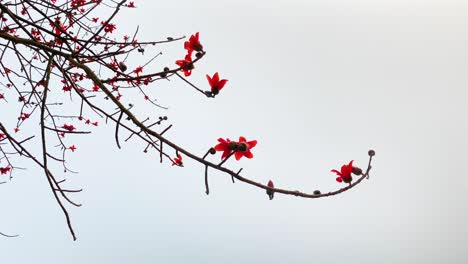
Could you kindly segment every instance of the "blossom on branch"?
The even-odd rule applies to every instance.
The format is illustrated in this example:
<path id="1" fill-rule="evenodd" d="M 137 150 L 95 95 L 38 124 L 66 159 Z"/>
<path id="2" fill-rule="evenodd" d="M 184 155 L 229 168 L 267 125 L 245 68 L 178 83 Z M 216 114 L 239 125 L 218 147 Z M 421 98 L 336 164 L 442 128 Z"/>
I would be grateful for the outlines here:
<path id="1" fill-rule="evenodd" d="M 112 32 L 116 29 L 116 25 L 114 24 L 109 23 L 105 23 L 104 27 L 104 31 L 107 33 L 114 33 Z M 104 24 L 104 22 L 101 23 Z"/>
<path id="2" fill-rule="evenodd" d="M 330 171 L 335 173 L 339 176 L 336 179 L 336 181 L 342 183 L 340 182 L 350 183 L 352 180 L 353 164 L 353 160 L 351 160 L 347 166 L 346 164 L 342 166 L 340 171 L 334 169 Z"/>
<path id="3" fill-rule="evenodd" d="M 5 167 L 0 167 L 0 175 L 3 175 L 8 173 L 11 169 L 11 167 L 9 166 Z"/>
<path id="4" fill-rule="evenodd" d="M 175 156 L 172 166 L 178 165 L 176 166 L 183 166 L 182 156 L 179 153 L 176 158 Z"/>
<path id="5" fill-rule="evenodd" d="M 236 142 L 231 142 L 229 138 L 223 139 L 224 138 L 219 138 L 218 141 L 219 143 L 213 148 L 217 151 L 223 151 L 223 153 L 221 157 L 221 161 L 222 160 L 229 156 L 236 147 L 237 149 L 237 145 Z"/>
<path id="6" fill-rule="evenodd" d="M 64 128 L 66 130 L 70 131 L 74 131 L 76 128 L 72 125 L 65 124 L 61 127 Z"/>
<path id="7" fill-rule="evenodd" d="M 235 158 L 236 160 L 240 160 L 243 157 L 249 158 L 249 159 L 253 158 L 253 155 L 251 151 L 250 152 L 251 148 L 255 147 L 257 143 L 257 140 L 247 141 L 246 141 L 245 137 L 241 137 L 243 136 L 239 137 L 238 147 L 235 153 Z"/>
<path id="8" fill-rule="evenodd" d="M 50 22 L 49 24 L 53 29 L 56 35 L 61 35 L 62 33 L 66 33 L 66 31 L 68 27 L 62 24 L 60 16 L 55 19 L 55 23 Z"/>
<path id="9" fill-rule="evenodd" d="M 143 67 L 142 66 L 138 66 L 134 71 L 133 69 L 133 73 L 135 73 L 139 78 L 139 74 L 142 73 L 143 69 Z"/>
<path id="10" fill-rule="evenodd" d="M 22 113 L 21 117 L 19 118 L 24 121 L 25 120 L 30 117 L 30 114 L 26 113 Z"/>
<path id="11" fill-rule="evenodd" d="M 197 32 L 189 38 L 189 40 L 184 42 L 184 47 L 187 51 L 189 56 L 190 55 L 191 55 L 193 51 L 201 52 L 203 51 L 203 47 L 200 42 L 199 39 L 199 32 Z"/>
<path id="12" fill-rule="evenodd" d="M 183 71 L 185 76 L 187 77 L 191 75 L 191 71 L 194 69 L 194 65 L 193 65 L 191 56 L 188 54 L 187 53 L 184 60 L 177 60 L 176 63 L 181 69 L 181 71 Z"/>
<path id="13" fill-rule="evenodd" d="M 220 80 L 218 72 L 217 72 L 212 76 L 214 77 L 210 77 L 207 73 L 206 77 L 211 88 L 211 92 L 215 95 L 217 95 L 222 88 L 224 87 L 228 80 L 224 79 Z"/>

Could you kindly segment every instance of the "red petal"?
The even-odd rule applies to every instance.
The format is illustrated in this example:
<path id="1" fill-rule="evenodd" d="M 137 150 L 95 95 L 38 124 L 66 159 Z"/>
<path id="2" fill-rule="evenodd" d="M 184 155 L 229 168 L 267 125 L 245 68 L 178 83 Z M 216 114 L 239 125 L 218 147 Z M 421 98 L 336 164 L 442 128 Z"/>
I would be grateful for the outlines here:
<path id="1" fill-rule="evenodd" d="M 216 86 L 219 82 L 219 75 L 217 71 L 213 76 L 213 82 Z"/>
<path id="2" fill-rule="evenodd" d="M 211 88 L 212 87 L 214 86 L 212 78 L 207 74 L 206 77 Z"/>
<path id="3" fill-rule="evenodd" d="M 219 81 L 218 86 L 218 90 L 220 90 L 224 87 L 228 80 L 224 79 L 220 80 L 222 81 Z"/>
<path id="4" fill-rule="evenodd" d="M 344 180 L 340 177 L 337 177 L 336 180 L 336 181 L 340 183 Z"/>
<path id="5" fill-rule="evenodd" d="M 213 148 L 217 151 L 225 151 L 226 147 L 226 144 L 224 143 L 219 143 L 221 144 L 218 144 Z"/>
<path id="6" fill-rule="evenodd" d="M 229 155 L 231 152 L 231 150 L 228 149 L 224 150 L 224 151 L 221 157 L 221 160 L 224 160 L 228 155 L 229 157 Z"/>
<path id="7" fill-rule="evenodd" d="M 236 152 L 235 154 L 235 158 L 236 160 L 240 160 L 240 159 L 243 155 L 243 153 L 241 152 Z"/>
<path id="8" fill-rule="evenodd" d="M 245 137 L 241 136 L 239 138 L 239 142 L 246 142 L 246 141 Z"/>
<path id="9" fill-rule="evenodd" d="M 333 172 L 340 176 L 342 175 L 341 172 L 334 169 L 330 171 Z"/>
<path id="10" fill-rule="evenodd" d="M 250 150 L 248 151 L 243 153 L 244 156 L 250 159 L 253 158 L 253 154 Z"/>
<path id="11" fill-rule="evenodd" d="M 251 148 L 252 148 L 256 146 L 257 144 L 257 140 L 253 140 L 248 142 L 247 143 L 250 149 Z"/>

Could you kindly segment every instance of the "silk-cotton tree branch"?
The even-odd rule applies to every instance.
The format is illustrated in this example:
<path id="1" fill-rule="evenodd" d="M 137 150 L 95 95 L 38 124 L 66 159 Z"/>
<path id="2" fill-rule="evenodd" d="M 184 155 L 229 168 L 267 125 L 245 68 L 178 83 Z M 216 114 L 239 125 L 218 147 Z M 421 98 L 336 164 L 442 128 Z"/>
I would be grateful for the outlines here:
<path id="1" fill-rule="evenodd" d="M 13 176 L 21 167 L 17 165 L 21 159 L 28 159 L 41 168 L 57 203 L 63 211 L 72 238 L 77 239 L 66 205 L 81 206 L 70 197 L 82 189 L 65 189 L 60 185 L 66 180 L 65 175 L 57 173 L 57 164 L 66 172 L 72 172 L 67 165 L 67 156 L 73 154 L 80 146 L 73 142 L 74 138 L 87 136 L 104 123 L 115 127 L 113 136 L 119 149 L 130 140 L 140 142 L 144 152 L 156 155 L 162 164 L 166 161 L 173 166 L 183 167 L 183 159 L 189 158 L 199 163 L 203 170 L 206 195 L 210 193 L 209 178 L 210 171 L 219 171 L 231 177 L 233 183 L 237 180 L 266 191 L 271 200 L 276 193 L 307 198 L 321 198 L 340 194 L 353 188 L 369 176 L 374 151 L 370 150 L 367 167 L 363 170 L 353 165 L 353 161 L 342 166 L 340 170 L 331 170 L 339 176 L 335 179 L 348 185 L 337 190 L 323 193 L 317 190 L 310 193 L 277 188 L 271 180 L 265 185 L 241 174 L 242 170 L 234 171 L 225 165 L 228 159 L 254 158 L 252 150 L 257 144 L 257 140 L 248 140 L 242 136 L 236 141 L 221 137 L 215 145 L 207 143 L 207 153 L 195 153 L 171 140 L 166 134 L 173 127 L 172 123 L 162 126 L 169 121 L 164 114 L 154 120 L 150 117 L 137 115 L 135 109 L 142 104 L 152 104 L 157 110 L 164 111 L 150 87 L 156 83 L 178 78 L 205 98 L 216 98 L 229 81 L 221 78 L 219 73 L 206 74 L 209 89 L 205 90 L 189 79 L 193 73 L 197 74 L 196 63 L 205 58 L 206 51 L 200 41 L 199 33 L 193 34 L 183 44 L 186 54 L 183 59 L 174 59 L 174 65 L 165 66 L 156 71 L 149 70 L 149 65 L 157 65 L 158 59 L 163 53 L 152 48 L 181 41 L 185 37 L 169 37 L 165 40 L 151 41 L 138 41 L 138 28 L 130 35 L 118 35 L 118 17 L 121 10 L 137 8 L 134 1 L 76 0 L 0 0 L 0 108 L 6 106 L 17 111 L 15 116 L 0 115 L 0 176 Z M 222 151 L 221 162 L 213 161 L 208 157 Z M 29 130 L 28 123 L 39 124 L 37 131 Z M 131 62 L 140 60 L 142 53 L 148 59 L 137 64 Z M 110 14 L 104 18 L 97 14 Z M 353 182 L 353 174 L 359 177 Z M 37 145 L 41 151 L 36 153 Z M 206 141 L 214 142 L 213 138 Z"/>

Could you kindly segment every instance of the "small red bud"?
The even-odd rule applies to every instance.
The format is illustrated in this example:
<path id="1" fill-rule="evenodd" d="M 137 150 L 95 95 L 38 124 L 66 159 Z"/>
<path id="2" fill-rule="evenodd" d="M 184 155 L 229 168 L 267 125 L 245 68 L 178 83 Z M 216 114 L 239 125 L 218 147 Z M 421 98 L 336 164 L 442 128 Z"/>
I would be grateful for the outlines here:
<path id="1" fill-rule="evenodd" d="M 266 192 L 269 197 L 269 198 L 271 201 L 274 197 L 274 191 L 271 189 L 267 189 Z M 270 188 L 274 188 L 274 184 L 270 179 L 267 185 Z"/>

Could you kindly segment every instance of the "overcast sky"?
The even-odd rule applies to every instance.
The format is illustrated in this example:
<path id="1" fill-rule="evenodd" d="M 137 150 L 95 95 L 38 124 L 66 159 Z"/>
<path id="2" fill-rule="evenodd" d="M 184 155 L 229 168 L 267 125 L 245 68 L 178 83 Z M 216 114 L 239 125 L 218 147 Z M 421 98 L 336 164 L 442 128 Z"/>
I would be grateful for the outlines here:
<path id="1" fill-rule="evenodd" d="M 150 1 L 136 0 L 137 9 L 123 11 L 116 26 L 123 35 L 140 26 L 139 39 L 152 40 L 191 34 L 197 31 L 208 55 L 197 66 L 189 80 L 208 88 L 204 74 L 218 72 L 230 81 L 215 100 L 205 98 L 179 80 L 153 85 L 160 103 L 170 108 L 166 112 L 150 106 L 138 110 L 152 116 L 167 115 L 174 126 L 166 136 L 201 155 L 221 137 L 257 139 L 253 160 L 229 161 L 227 165 L 235 170 L 243 166 L 246 176 L 265 183 L 271 178 L 277 186 L 311 192 L 317 188 L 325 192 L 342 187 L 330 171 L 353 159 L 356 165 L 365 167 L 368 148 L 374 148 L 377 154 L 370 179 L 350 191 L 335 197 L 313 200 L 278 195 L 271 202 L 263 191 L 241 183 L 233 184 L 225 174 L 212 173 L 210 179 L 211 195 L 204 195 L 203 167 L 187 160 L 184 168 L 173 168 L 168 161 L 160 165 L 158 154 L 143 154 L 144 145 L 134 141 L 117 150 L 113 134 L 114 125 L 102 126 L 91 136 L 76 142 L 78 149 L 69 159 L 68 165 L 80 173 L 69 175 L 69 186 L 83 188 L 84 192 L 72 196 L 84 206 L 70 209 L 78 240 L 73 242 L 68 232 L 62 213 L 54 200 L 41 171 L 33 167 L 18 173 L 12 181 L 0 186 L 0 232 L 21 235 L 13 240 L 0 237 L 1 261 L 7 263 L 354 263 L 466 263 L 468 259 L 467 193 L 468 103 L 468 3 L 461 1 L 382 1 L 295 0 L 243 1 L 206 0 Z M 164 55 L 153 64 L 155 70 L 184 57 L 183 42 L 155 47 L 155 51 L 163 51 Z M 132 66 L 143 63 L 143 57 Z"/>

